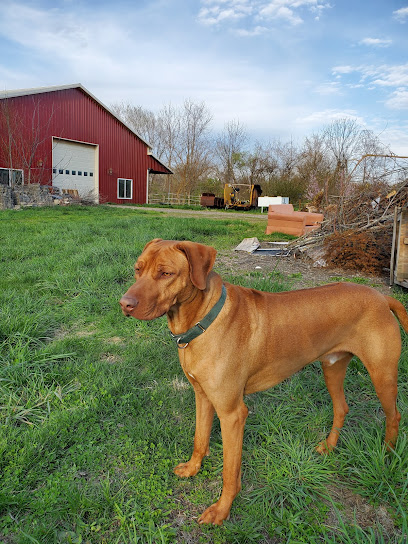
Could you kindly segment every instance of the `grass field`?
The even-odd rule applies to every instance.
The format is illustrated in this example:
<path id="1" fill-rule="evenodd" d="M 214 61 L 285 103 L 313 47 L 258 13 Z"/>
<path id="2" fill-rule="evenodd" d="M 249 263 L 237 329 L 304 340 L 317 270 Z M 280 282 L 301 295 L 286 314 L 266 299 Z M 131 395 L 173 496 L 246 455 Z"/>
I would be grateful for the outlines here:
<path id="1" fill-rule="evenodd" d="M 336 453 L 321 458 L 313 449 L 331 427 L 331 404 L 318 363 L 313 365 L 271 390 L 245 398 L 250 413 L 245 430 L 243 460 L 243 490 L 234 502 L 230 520 L 222 527 L 198 527 L 196 517 L 220 495 L 222 474 L 222 444 L 218 421 L 214 422 L 210 454 L 201 471 L 194 479 L 178 480 L 171 468 L 190 457 L 194 430 L 194 395 L 178 363 L 177 349 L 169 338 L 166 318 L 144 323 L 122 317 L 117 301 L 132 282 L 133 263 L 146 242 L 155 237 L 193 240 L 230 250 L 245 237 L 262 236 L 263 227 L 242 221 L 177 218 L 149 211 L 102 207 L 92 208 L 37 209 L 0 212 L 0 543 L 91 543 L 122 544 L 147 543 L 402 543 L 407 534 L 408 482 L 407 403 L 408 359 L 406 338 L 400 368 L 399 408 L 402 414 L 401 433 L 395 452 L 387 453 L 383 445 L 384 416 L 366 371 L 358 361 L 351 362 L 345 383 L 350 410 Z M 261 289 L 280 290 L 294 286 L 279 274 L 238 274 L 227 279 Z M 408 297 L 398 290 L 395 295 L 407 304 Z"/>

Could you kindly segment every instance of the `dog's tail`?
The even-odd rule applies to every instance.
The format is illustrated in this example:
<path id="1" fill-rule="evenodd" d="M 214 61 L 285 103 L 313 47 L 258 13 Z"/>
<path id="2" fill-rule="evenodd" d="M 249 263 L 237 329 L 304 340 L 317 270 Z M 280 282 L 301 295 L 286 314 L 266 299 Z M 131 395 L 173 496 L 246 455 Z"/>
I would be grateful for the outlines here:
<path id="1" fill-rule="evenodd" d="M 397 318 L 406 332 L 408 333 L 408 314 L 403 304 L 394 298 L 389 296 L 384 296 L 387 300 L 390 309 L 394 314 Z"/>

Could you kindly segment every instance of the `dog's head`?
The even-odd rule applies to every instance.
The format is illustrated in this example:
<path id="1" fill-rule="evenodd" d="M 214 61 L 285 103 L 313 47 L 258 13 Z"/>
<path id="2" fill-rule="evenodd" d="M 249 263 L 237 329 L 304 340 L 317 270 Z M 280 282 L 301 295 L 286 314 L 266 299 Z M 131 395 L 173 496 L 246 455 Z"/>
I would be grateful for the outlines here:
<path id="1" fill-rule="evenodd" d="M 151 320 L 166 314 L 174 305 L 188 299 L 193 293 L 194 289 L 205 290 L 207 285 L 207 278 L 212 269 L 216 255 L 216 250 L 208 246 L 188 241 L 173 241 L 154 239 L 146 245 L 135 265 L 135 282 L 120 300 L 120 304 L 125 315 L 132 316 L 138 319 Z"/>

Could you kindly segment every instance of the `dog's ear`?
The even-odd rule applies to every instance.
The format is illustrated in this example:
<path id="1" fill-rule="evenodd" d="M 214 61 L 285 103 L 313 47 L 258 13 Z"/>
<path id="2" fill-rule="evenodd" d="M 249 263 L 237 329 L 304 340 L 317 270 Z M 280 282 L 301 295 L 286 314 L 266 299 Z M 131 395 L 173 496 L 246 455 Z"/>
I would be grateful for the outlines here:
<path id="1" fill-rule="evenodd" d="M 157 239 L 154 239 L 148 242 L 145 246 L 143 250 L 144 251 L 152 244 L 158 242 L 162 241 L 163 240 L 159 238 L 155 238 Z"/>
<path id="2" fill-rule="evenodd" d="M 214 264 L 217 252 L 214 248 L 202 244 L 186 241 L 182 241 L 177 244 L 177 248 L 185 253 L 190 267 L 190 279 L 194 286 L 201 290 L 205 290 L 207 283 L 207 278 Z"/>

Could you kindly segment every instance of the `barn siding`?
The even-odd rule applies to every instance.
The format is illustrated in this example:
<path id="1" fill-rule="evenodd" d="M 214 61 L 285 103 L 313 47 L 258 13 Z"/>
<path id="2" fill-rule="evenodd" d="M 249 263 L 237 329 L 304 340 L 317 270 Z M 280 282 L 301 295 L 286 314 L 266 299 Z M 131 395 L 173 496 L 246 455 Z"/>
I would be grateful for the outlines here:
<path id="1" fill-rule="evenodd" d="M 163 165 L 148 153 L 148 146 L 121 122 L 79 87 L 16 97 L 7 99 L 9 105 L 28 121 L 25 125 L 31 125 L 33 111 L 37 108 L 40 118 L 38 125 L 42 131 L 44 140 L 38 147 L 33 163 L 35 167 L 32 174 L 32 180 L 51 185 L 52 175 L 52 138 L 59 138 L 95 144 L 99 146 L 99 193 L 101 202 L 123 202 L 125 201 L 117 199 L 117 178 L 133 179 L 133 198 L 125 202 L 141 203 L 146 202 L 146 184 L 147 170 L 151 169 L 157 172 L 170 173 Z M 0 166 L 9 167 L 6 157 L 0 158 Z M 24 137 L 30 139 L 30 128 Z M 13 168 L 18 167 L 14 161 Z M 27 172 L 25 178 L 27 182 Z"/>

